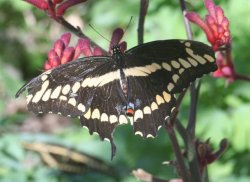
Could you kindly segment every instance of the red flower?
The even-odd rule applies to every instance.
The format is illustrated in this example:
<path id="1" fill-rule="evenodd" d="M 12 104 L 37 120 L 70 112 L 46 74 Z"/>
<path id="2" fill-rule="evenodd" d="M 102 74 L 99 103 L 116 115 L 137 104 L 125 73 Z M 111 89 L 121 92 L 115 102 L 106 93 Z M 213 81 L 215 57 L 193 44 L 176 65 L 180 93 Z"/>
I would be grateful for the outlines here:
<path id="1" fill-rule="evenodd" d="M 220 77 L 225 78 L 227 79 L 229 83 L 231 83 L 236 79 L 236 75 L 233 64 L 232 63 L 230 58 L 227 59 L 220 51 L 217 55 L 216 62 L 218 68 L 213 74 L 214 77 Z"/>
<path id="2" fill-rule="evenodd" d="M 224 16 L 224 13 L 221 7 L 215 5 L 213 1 L 214 0 L 205 0 L 205 4 L 206 8 L 207 9 L 209 14 L 207 15 L 206 16 L 205 21 L 197 14 L 193 12 L 189 12 L 185 15 L 190 21 L 198 25 L 206 34 L 208 40 L 211 44 L 213 48 L 214 51 L 218 50 L 218 48 L 224 45 L 229 45 L 231 40 L 230 36 L 229 23 L 228 19 Z"/>
<path id="3" fill-rule="evenodd" d="M 48 12 L 50 16 L 54 18 L 58 17 L 63 16 L 63 15 L 67 9 L 77 4 L 87 1 L 88 0 L 64 0 L 66 1 L 60 0 L 24 0 L 27 2 L 34 5 L 35 6 L 40 9 Z"/>
<path id="4" fill-rule="evenodd" d="M 69 45 L 71 37 L 71 33 L 64 33 L 60 38 L 60 39 L 55 42 L 52 49 L 49 51 L 48 56 L 48 61 L 47 59 L 44 65 L 44 69 L 46 70 L 54 68 L 61 64 L 64 64 L 70 61 L 78 59 L 81 55 L 82 54 L 86 57 L 93 56 L 106 55 L 106 53 L 102 52 L 102 48 L 95 46 L 91 46 L 90 40 L 88 39 L 84 39 L 80 38 L 77 43 L 75 47 L 70 47 Z M 122 41 L 124 42 L 118 43 L 120 42 L 122 38 L 124 33 L 122 29 L 118 28 L 116 29 L 115 29 L 112 35 L 111 42 L 109 46 L 109 51 L 110 55 L 112 55 L 111 50 L 112 50 L 112 46 L 115 45 L 119 44 L 123 53 L 126 49 L 126 42 Z"/>
<path id="5" fill-rule="evenodd" d="M 93 47 L 93 49 L 90 43 L 90 40 L 89 39 L 80 39 L 79 41 L 81 40 L 80 49 L 83 54 L 85 57 L 94 56 L 104 55 L 104 54 L 100 48 L 96 46 Z"/>
<path id="6" fill-rule="evenodd" d="M 60 38 L 60 39 L 55 42 L 52 49 L 49 51 L 48 55 L 48 59 L 45 63 L 44 66 L 45 70 L 51 69 L 56 67 L 61 64 L 64 64 L 70 61 L 78 59 L 82 53 L 85 56 L 101 55 L 102 53 L 100 48 L 96 47 L 95 47 L 93 53 L 90 46 L 90 41 L 87 39 L 79 39 L 75 47 L 70 47 L 69 45 L 71 37 L 71 33 L 64 33 Z"/>
<path id="7" fill-rule="evenodd" d="M 124 52 L 125 51 L 127 47 L 127 43 L 124 41 L 121 42 L 122 36 L 123 38 L 124 33 L 123 29 L 119 28 L 117 28 L 113 31 L 111 41 L 109 46 L 109 50 L 108 52 L 111 57 L 112 53 L 112 47 L 115 45 L 119 45 L 122 52 Z M 95 46 L 92 49 L 91 46 L 90 41 L 88 39 L 84 39 L 84 41 L 82 43 L 82 49 L 81 47 L 82 52 L 85 57 L 92 56 L 105 55 L 105 53 L 103 53 L 99 47 Z"/>
<path id="8" fill-rule="evenodd" d="M 63 64 L 67 62 L 72 60 L 75 52 L 73 47 L 68 47 L 70 41 L 71 35 L 70 33 L 64 33 L 60 38 L 60 39 L 55 42 L 52 49 L 49 51 L 48 55 L 48 59 L 45 63 L 44 66 L 45 70 L 47 70 L 56 67 L 61 64 Z"/>

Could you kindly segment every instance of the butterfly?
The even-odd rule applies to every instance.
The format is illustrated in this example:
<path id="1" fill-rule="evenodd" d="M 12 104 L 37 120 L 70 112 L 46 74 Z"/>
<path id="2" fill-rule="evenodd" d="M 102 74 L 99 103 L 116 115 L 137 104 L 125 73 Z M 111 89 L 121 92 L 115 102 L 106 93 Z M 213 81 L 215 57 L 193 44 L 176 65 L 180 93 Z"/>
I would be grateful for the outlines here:
<path id="1" fill-rule="evenodd" d="M 134 133 L 144 138 L 155 137 L 159 128 L 164 124 L 175 108 L 176 103 L 175 94 L 183 91 L 192 82 L 203 75 L 216 70 L 215 58 L 214 53 L 211 47 L 203 43 L 196 41 L 171 39 L 173 40 L 161 40 L 145 43 L 132 48 L 123 53 L 118 45 L 114 45 L 112 49 L 112 56 L 98 56 L 86 57 L 63 64 L 51 70 L 45 72 L 28 82 L 16 93 L 17 98 L 24 90 L 28 89 L 27 102 L 28 110 L 36 114 L 43 113 L 53 113 L 71 117 L 80 117 L 81 125 L 89 129 L 90 134 L 97 133 L 102 140 L 108 140 L 111 144 L 111 157 L 114 157 L 116 150 L 112 135 L 116 126 L 129 123 L 133 126 Z"/>

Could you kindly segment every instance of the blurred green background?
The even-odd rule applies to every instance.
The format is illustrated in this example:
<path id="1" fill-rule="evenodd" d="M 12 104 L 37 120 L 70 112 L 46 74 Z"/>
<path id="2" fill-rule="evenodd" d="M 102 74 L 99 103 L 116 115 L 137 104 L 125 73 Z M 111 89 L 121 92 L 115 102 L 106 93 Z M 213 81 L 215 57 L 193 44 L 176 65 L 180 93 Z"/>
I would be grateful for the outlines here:
<path id="1" fill-rule="evenodd" d="M 14 98 L 15 93 L 25 82 L 41 73 L 43 68 L 43 64 L 54 41 L 60 37 L 66 30 L 61 26 L 47 17 L 45 13 L 22 1 L 16 1 L 0 0 L 0 132 L 0 181 L 8 182 L 17 181 L 46 181 L 50 182 L 65 181 L 105 181 L 110 182 L 114 181 L 131 182 L 136 181 L 131 171 L 138 168 L 142 168 L 156 176 L 167 179 L 176 177 L 176 171 L 170 166 L 161 164 L 163 161 L 172 160 L 174 156 L 166 133 L 162 129 L 157 138 L 145 140 L 133 135 L 131 126 L 121 126 L 117 128 L 114 137 L 118 148 L 116 157 L 110 162 L 110 146 L 108 142 L 101 142 L 97 136 L 90 136 L 87 130 L 80 127 L 79 121 L 52 115 L 36 116 L 26 111 L 25 97 L 17 99 Z M 206 75 L 203 80 L 198 108 L 197 136 L 202 140 L 210 139 L 213 146 L 216 150 L 221 139 L 226 137 L 229 141 L 229 147 L 225 154 L 208 168 L 210 180 L 214 182 L 250 182 L 250 118 L 250 83 L 237 81 L 229 85 L 222 79 L 216 79 Z M 65 18 L 74 25 L 80 26 L 85 33 L 101 46 L 107 49 L 109 44 L 87 25 L 91 23 L 102 35 L 109 38 L 114 28 L 126 26 L 131 16 L 135 17 L 128 29 L 124 38 L 128 43 L 128 48 L 137 45 L 137 30 L 139 2 L 130 0 L 118 1 L 104 0 L 100 1 L 89 1 L 73 8 L 66 12 Z M 223 8 L 230 22 L 233 46 L 233 56 L 237 71 L 243 74 L 250 75 L 250 0 L 218 0 L 214 1 Z M 145 24 L 145 42 L 160 39 L 181 38 L 185 40 L 186 36 L 178 0 L 159 0 L 150 2 L 149 9 Z M 86 165 L 76 164 L 85 171 L 78 173 L 65 172 L 54 167 L 48 167 L 39 153 L 28 149 L 23 143 L 42 142 L 65 147 L 82 153 L 93 159 L 102 159 L 97 161 L 107 167 L 111 166 L 111 174 L 104 170 Z M 189 0 L 188 8 L 199 12 L 203 17 L 206 13 L 202 0 Z M 181 108 L 180 117 L 181 122 L 186 123 L 189 106 L 188 93 Z M 195 39 L 206 42 L 205 34 L 192 24 Z M 66 159 L 57 155 L 55 158 L 67 163 Z M 77 37 L 70 44 L 75 45 Z"/>

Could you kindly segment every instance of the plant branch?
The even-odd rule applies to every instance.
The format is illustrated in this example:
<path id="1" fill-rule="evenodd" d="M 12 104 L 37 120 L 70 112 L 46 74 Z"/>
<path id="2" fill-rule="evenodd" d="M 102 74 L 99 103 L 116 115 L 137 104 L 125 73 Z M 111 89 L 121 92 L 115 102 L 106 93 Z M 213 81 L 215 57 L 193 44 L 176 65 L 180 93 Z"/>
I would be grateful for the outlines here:
<path id="1" fill-rule="evenodd" d="M 228 66 L 231 66 L 229 67 L 234 68 L 234 65 L 232 59 L 231 48 L 231 44 L 227 44 L 229 45 L 226 45 L 226 50 L 225 48 L 226 55 L 225 55 L 227 62 Z"/>
<path id="2" fill-rule="evenodd" d="M 108 54 L 106 50 L 102 49 L 99 45 L 94 42 L 87 36 L 81 31 L 80 27 L 75 27 L 67 21 L 62 17 L 59 17 L 55 18 L 56 21 L 57 22 L 63 26 L 71 32 L 75 34 L 77 36 L 84 39 L 88 39 L 90 41 L 91 47 L 95 47 L 93 46 L 99 47 L 102 51 L 103 53 Z"/>
<path id="3" fill-rule="evenodd" d="M 195 80 L 192 84 L 191 82 L 190 89 L 191 100 L 190 113 L 189 118 L 188 129 L 192 136 L 194 137 L 195 127 L 196 121 L 196 117 L 197 101 L 199 89 L 195 86 L 196 81 Z M 188 39 L 192 40 L 193 38 L 191 29 L 189 21 L 185 16 L 186 14 L 186 5 L 184 0 L 180 0 L 180 2 L 182 13 L 183 15 L 186 32 Z M 200 85 L 199 81 L 197 81 L 198 83 L 198 85 Z"/>
<path id="4" fill-rule="evenodd" d="M 190 179 L 189 174 L 184 162 L 184 158 L 181 151 L 176 135 L 173 127 L 171 123 L 173 123 L 170 121 L 168 123 L 167 121 L 165 128 L 169 136 L 171 143 L 173 149 L 176 157 L 177 163 L 177 170 L 182 178 L 184 182 L 191 182 Z M 173 118 L 170 118 L 170 120 L 175 119 L 177 114 L 175 114 Z"/>
<path id="5" fill-rule="evenodd" d="M 184 90 L 180 93 L 176 102 L 176 108 L 179 109 L 180 105 L 181 104 L 184 97 L 187 92 L 187 89 Z"/>
<path id="6" fill-rule="evenodd" d="M 180 0 L 179 2 L 180 2 L 182 14 L 183 14 L 184 22 L 186 30 L 186 32 L 188 39 L 192 40 L 193 39 L 192 37 L 192 33 L 189 20 L 187 19 L 185 15 L 186 15 L 186 5 L 184 0 Z"/>
<path id="7" fill-rule="evenodd" d="M 138 28 L 137 30 L 138 34 L 138 44 L 141 44 L 145 41 L 143 40 L 144 34 L 144 27 L 145 17 L 148 9 L 149 1 L 150 0 L 141 0 L 140 3 L 140 11 L 139 15 Z"/>
<path id="8" fill-rule="evenodd" d="M 175 128 L 176 128 L 178 132 L 181 136 L 183 140 L 185 145 L 187 145 L 187 141 L 188 143 L 187 138 L 187 134 L 188 136 L 186 129 L 178 119 L 176 119 L 175 124 Z M 187 146 L 184 147 L 187 149 Z"/>
<path id="9" fill-rule="evenodd" d="M 179 109 L 181 103 L 186 93 L 187 89 L 185 89 L 179 96 L 176 102 L 176 107 L 175 112 L 174 112 L 172 117 L 166 122 L 166 124 L 165 128 L 169 136 L 171 143 L 173 149 L 175 154 L 178 167 L 177 170 L 183 179 L 184 182 L 190 182 L 190 179 L 189 174 L 184 162 L 184 158 L 182 154 L 181 149 L 178 142 L 173 126 L 174 126 L 177 120 L 177 116 Z M 181 126 L 182 126 L 180 122 L 179 124 Z"/>
<path id="10" fill-rule="evenodd" d="M 235 79 L 238 80 L 246 81 L 250 81 L 250 77 L 236 73 L 235 74 Z"/>
<path id="11" fill-rule="evenodd" d="M 186 143 L 185 141 L 187 137 L 187 133 L 184 126 L 182 124 L 177 118 L 177 117 L 173 119 L 171 120 L 173 120 L 171 124 L 173 125 L 171 126 L 175 126 L 177 130 L 181 135 L 184 141 L 184 143 Z M 187 89 L 184 90 L 184 91 L 180 93 L 176 102 L 176 108 L 175 112 L 179 112 L 180 104 L 181 104 L 183 99 L 187 92 Z"/>
<path id="12" fill-rule="evenodd" d="M 182 154 L 181 149 L 178 142 L 176 135 L 174 131 L 174 126 L 177 120 L 177 116 L 179 109 L 181 103 L 186 93 L 187 89 L 185 89 L 179 96 L 176 102 L 176 108 L 174 113 L 173 114 L 173 115 L 166 124 L 166 126 L 165 128 L 169 136 L 171 143 L 173 149 L 175 154 L 178 167 L 178 169 L 177 169 L 183 179 L 184 182 L 190 182 L 189 174 L 184 162 L 184 158 Z M 179 121 L 178 125 L 183 127 L 184 128 L 180 122 Z"/>
<path id="13" fill-rule="evenodd" d="M 190 89 L 191 94 L 190 95 L 191 99 L 191 103 L 189 117 L 189 121 L 187 126 L 187 130 L 189 133 L 192 139 L 196 138 L 195 137 L 195 133 L 196 119 L 196 115 L 198 99 L 199 92 L 201 84 L 201 80 L 198 80 L 197 87 L 195 86 L 195 82 L 191 84 Z"/>
<path id="14" fill-rule="evenodd" d="M 187 149 L 187 153 L 189 165 L 191 176 L 192 181 L 201 181 L 201 176 L 199 168 L 199 164 L 195 147 L 195 130 L 196 122 L 197 102 L 199 90 L 199 86 L 197 89 L 194 81 L 190 86 L 191 102 L 189 119 L 187 131 L 187 140 L 183 140 L 188 142 L 186 143 Z M 184 22 L 188 39 L 192 40 L 193 39 L 190 24 L 188 20 L 185 16 L 186 12 L 186 8 L 185 1 L 183 0 L 179 0 L 184 20 Z M 200 85 L 200 83 L 197 84 Z"/>
<path id="15" fill-rule="evenodd" d="M 234 72 L 234 78 L 235 80 L 250 81 L 250 77 L 248 76 L 243 75 L 236 73 L 234 69 L 234 65 L 232 59 L 231 44 L 230 44 L 226 46 L 225 51 L 225 55 L 227 62 L 228 66 L 232 68 Z"/>

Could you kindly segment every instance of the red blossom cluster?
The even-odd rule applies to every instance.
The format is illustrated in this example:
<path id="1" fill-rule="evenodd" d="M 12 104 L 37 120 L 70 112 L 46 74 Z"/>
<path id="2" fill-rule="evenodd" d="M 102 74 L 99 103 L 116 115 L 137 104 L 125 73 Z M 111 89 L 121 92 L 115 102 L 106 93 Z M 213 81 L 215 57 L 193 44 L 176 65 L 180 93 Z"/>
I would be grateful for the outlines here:
<path id="1" fill-rule="evenodd" d="M 47 11 L 51 17 L 55 18 L 58 17 L 63 16 L 63 15 L 66 11 L 69 8 L 80 3 L 87 1 L 88 0 L 24 0 L 27 2 L 33 5 L 39 9 L 42 10 Z"/>
<path id="2" fill-rule="evenodd" d="M 81 54 L 85 56 L 100 55 L 102 55 L 102 52 L 100 48 L 96 47 L 93 48 L 93 51 L 90 46 L 90 42 L 88 39 L 84 39 L 80 38 L 77 43 L 75 47 L 69 46 L 71 35 L 70 33 L 65 33 L 54 43 L 53 48 L 49 51 L 48 56 L 48 60 L 45 61 L 44 68 L 46 70 L 54 68 L 61 64 L 64 64 L 70 61 L 78 59 Z"/>
<path id="3" fill-rule="evenodd" d="M 224 16 L 224 13 L 221 7 L 215 5 L 213 1 L 214 0 L 205 0 L 205 2 L 204 2 L 209 14 L 205 16 L 205 20 L 201 20 L 203 19 L 196 13 L 192 12 L 187 12 L 186 16 L 190 21 L 200 26 L 206 34 L 208 40 L 211 44 L 213 48 L 214 51 L 218 50 L 218 48 L 225 45 L 229 45 L 231 40 L 230 36 L 229 23 L 228 19 Z"/>
<path id="4" fill-rule="evenodd" d="M 211 44 L 213 50 L 217 52 L 216 57 L 216 61 L 218 68 L 213 74 L 214 78 L 215 77 L 225 78 L 229 83 L 231 83 L 236 80 L 245 80 L 249 81 L 250 79 L 249 77 L 236 73 L 233 62 L 231 54 L 231 39 L 229 27 L 229 21 L 225 16 L 222 8 L 214 4 L 213 0 L 204 0 L 205 6 L 208 11 L 208 16 L 207 14 L 204 21 L 198 14 L 194 12 L 190 12 L 186 13 L 187 19 L 196 24 L 206 33 L 207 39 Z"/>
<path id="5" fill-rule="evenodd" d="M 100 47 L 95 46 L 91 46 L 90 40 L 88 39 L 79 38 L 77 43 L 75 47 L 69 46 L 71 35 L 70 33 L 65 33 L 55 42 L 52 48 L 49 52 L 48 55 L 48 60 L 45 61 L 44 68 L 46 70 L 54 68 L 61 64 L 64 64 L 70 61 L 78 59 L 81 55 L 86 56 L 84 57 L 95 56 L 104 55 L 107 53 L 104 53 Z M 126 45 L 127 45 L 125 41 L 119 43 L 121 40 L 123 36 L 124 32 L 121 28 L 116 28 L 118 29 L 115 29 L 112 35 L 111 42 L 109 46 L 109 51 L 110 55 L 112 55 L 111 50 L 112 50 L 112 46 L 115 45 L 119 44 L 121 48 L 122 52 L 126 50 Z"/>

